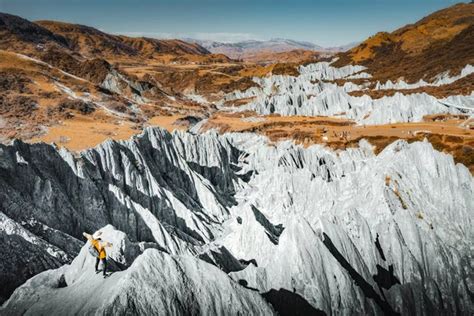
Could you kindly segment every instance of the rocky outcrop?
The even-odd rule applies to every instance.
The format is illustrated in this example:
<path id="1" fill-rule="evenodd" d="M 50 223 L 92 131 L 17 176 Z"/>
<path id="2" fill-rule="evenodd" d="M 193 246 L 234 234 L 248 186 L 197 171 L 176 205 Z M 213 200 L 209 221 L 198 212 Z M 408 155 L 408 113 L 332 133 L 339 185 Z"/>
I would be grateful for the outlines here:
<path id="1" fill-rule="evenodd" d="M 439 313 L 468 313 L 473 309 L 469 299 L 461 303 L 459 297 L 470 298 L 470 273 L 465 273 L 466 264 L 469 259 L 469 242 L 473 237 L 471 228 L 473 181 L 468 169 L 453 164 L 451 157 L 433 151 L 429 143 L 417 143 L 409 145 L 402 140 L 389 146 L 376 158 L 363 143 L 361 149 L 344 151 L 338 155 L 315 146 L 305 150 L 288 143 L 261 151 L 248 159 L 249 168 L 258 170 L 257 175 L 249 182 L 250 190 L 240 193 L 273 222 L 284 226 L 276 247 L 265 234 L 266 228 L 257 224 L 251 213 L 240 208 L 234 213 L 241 218 L 241 225 L 236 220 L 232 224 L 232 233 L 226 237 L 226 246 L 239 258 L 254 259 L 257 265 L 249 265 L 245 270 L 230 273 L 235 280 L 244 280 L 248 286 L 266 292 L 271 289 L 286 288 L 298 292 L 315 307 L 328 313 L 335 311 L 344 313 L 373 314 L 397 312 L 403 314 L 426 314 L 432 311 Z M 256 237 L 256 243 L 248 243 L 248 234 Z M 378 275 L 384 270 L 387 281 L 383 282 Z"/>
<path id="2" fill-rule="evenodd" d="M 67 40 L 62 36 L 55 34 L 44 28 L 23 18 L 5 13 L 0 13 L 0 33 L 1 37 L 0 44 L 1 49 L 11 50 L 35 47 L 38 45 L 50 45 L 58 47 L 67 47 Z"/>
<path id="3" fill-rule="evenodd" d="M 461 70 L 460 74 L 453 77 L 449 76 L 449 71 L 439 75 L 435 77 L 435 82 L 429 83 L 421 79 L 418 82 L 409 84 L 402 80 L 395 82 L 395 83 L 389 80 L 386 83 L 382 84 L 378 81 L 375 87 L 376 90 L 380 90 L 393 89 L 397 90 L 402 89 L 414 89 L 422 87 L 431 86 L 436 86 L 447 85 L 453 83 L 458 80 L 468 76 L 474 72 L 474 66 L 468 64 Z"/>
<path id="4" fill-rule="evenodd" d="M 76 257 L 71 265 L 38 274 L 17 289 L 2 308 L 10 313 L 54 313 L 66 306 L 75 311 L 123 312 L 140 313 L 146 308 L 158 312 L 180 313 L 181 308 L 192 309 L 196 314 L 221 313 L 226 310 L 268 314 L 273 312 L 259 293 L 278 311 L 288 310 L 281 302 L 294 303 L 319 312 L 357 314 L 469 314 L 473 313 L 471 252 L 474 181 L 467 168 L 454 162 L 451 156 L 435 151 L 428 142 L 411 143 L 396 141 L 376 156 L 368 143 L 361 141 L 359 147 L 336 152 L 317 145 L 306 148 L 287 142 L 269 145 L 264 137 L 253 134 L 227 134 L 220 136 L 212 132 L 196 135 L 181 132 L 172 134 L 160 129 L 147 129 L 143 134 L 128 141 L 108 142 L 77 155 L 43 144 L 29 145 L 19 142 L 0 148 L 0 195 L 2 248 L 16 243 L 23 251 L 20 257 L 15 247 L 2 260 L 2 285 L 10 282 L 4 298 L 21 282 L 45 269 L 56 268 Z M 116 245 L 110 255 L 119 270 L 104 281 L 91 274 L 92 264 L 84 249 L 79 252 L 82 231 L 93 232 L 110 223 L 123 234 L 106 227 L 103 234 Z M 71 291 L 88 292 L 89 287 L 98 287 L 106 295 L 86 306 L 84 297 L 75 298 Z M 25 262 L 28 273 L 21 270 L 22 258 L 36 258 Z M 11 275 L 20 276 L 17 283 L 12 283 Z"/>
<path id="5" fill-rule="evenodd" d="M 219 231 L 218 225 L 228 217 L 227 207 L 223 204 L 228 197 L 219 194 L 206 178 L 197 172 L 198 166 L 190 166 L 175 147 L 173 137 L 165 131 L 149 129 L 142 137 L 126 142 L 119 143 L 110 141 L 95 149 L 84 152 L 80 157 L 75 157 L 70 153 L 44 144 L 28 145 L 17 141 L 10 146 L 0 147 L 1 198 L 0 207 L 5 216 L 17 222 L 37 221 L 49 229 L 59 230 L 76 242 L 81 239 L 82 231 L 93 231 L 109 223 L 127 233 L 132 240 L 153 241 L 170 253 L 196 252 L 195 247 L 213 239 L 215 233 Z M 9 273 L 18 274 L 20 270 L 25 273 L 23 280 L 52 265 L 35 268 L 23 269 L 15 257 L 7 257 L 2 264 L 12 267 Z M 77 253 L 68 247 L 69 240 L 58 240 L 38 229 L 39 238 L 49 246 L 59 247 L 72 257 Z M 37 253 L 44 250 L 43 245 L 31 244 Z M 20 163 L 17 156 L 23 157 Z"/>
<path id="6" fill-rule="evenodd" d="M 338 68 L 331 66 L 331 62 L 317 62 L 319 63 L 310 64 L 306 66 L 301 66 L 299 70 L 301 74 L 305 75 L 309 75 L 311 80 L 325 80 L 330 81 L 338 79 L 348 78 L 351 76 L 352 79 L 359 78 L 370 78 L 370 75 L 362 72 L 366 67 L 358 65 L 349 65 Z"/>
<path id="7" fill-rule="evenodd" d="M 143 314 L 178 315 L 190 314 L 195 315 L 235 315 L 239 314 L 272 315 L 274 311 L 264 298 L 257 293 L 247 289 L 232 281 L 225 273 L 214 266 L 191 256 L 177 256 L 132 242 L 121 232 L 115 230 L 110 226 L 103 228 L 103 238 L 114 243 L 114 251 L 109 254 L 109 263 L 114 262 L 117 266 L 112 273 L 104 280 L 101 275 L 94 273 L 94 260 L 89 254 L 85 246 L 71 264 L 57 269 L 44 272 L 34 277 L 16 291 L 12 297 L 0 310 L 1 314 L 20 315 L 25 313 L 36 314 L 125 314 L 141 315 Z"/>
<path id="8" fill-rule="evenodd" d="M 357 46 L 338 55 L 339 59 L 335 64 L 339 67 L 354 63 L 366 66 L 369 73 L 380 82 L 397 81 L 401 78 L 410 84 L 423 80 L 427 82 L 437 82 L 439 73 L 458 75 L 465 66 L 474 62 L 474 22 L 472 18 L 474 14 L 474 3 L 459 3 L 432 13 L 418 21 L 404 26 L 390 33 L 380 32 L 371 36 Z"/>
<path id="9" fill-rule="evenodd" d="M 363 91 L 369 87 L 370 81 L 359 85 L 347 80 L 342 86 L 331 82 L 326 82 L 340 79 L 361 78 L 367 77 L 362 66 L 347 66 L 337 69 L 327 62 L 321 62 L 300 68 L 301 75 L 296 77 L 288 76 L 275 76 L 253 79 L 259 84 L 260 88 L 252 88 L 244 92 L 237 92 L 227 95 L 225 100 L 248 98 L 254 98 L 251 102 L 239 108 L 240 111 L 251 110 L 261 114 L 267 115 L 275 113 L 288 116 L 296 115 L 311 116 L 333 116 L 355 120 L 360 124 L 374 125 L 402 122 L 417 122 L 422 121 L 424 116 L 434 114 L 444 113 L 459 114 L 461 110 L 442 104 L 455 99 L 463 104 L 468 103 L 472 96 L 453 96 L 443 99 L 438 99 L 425 93 L 415 93 L 406 95 L 399 93 L 373 100 L 369 95 L 352 96 L 348 93 L 355 91 Z M 393 88 L 393 83 L 389 82 L 383 85 L 376 85 L 376 89 Z M 458 78 L 440 77 L 439 84 L 450 82 Z M 468 64 L 465 71 L 458 79 L 472 71 Z M 396 83 L 395 87 L 405 87 L 403 83 Z M 423 83 L 419 83 L 415 86 L 423 86 Z"/>

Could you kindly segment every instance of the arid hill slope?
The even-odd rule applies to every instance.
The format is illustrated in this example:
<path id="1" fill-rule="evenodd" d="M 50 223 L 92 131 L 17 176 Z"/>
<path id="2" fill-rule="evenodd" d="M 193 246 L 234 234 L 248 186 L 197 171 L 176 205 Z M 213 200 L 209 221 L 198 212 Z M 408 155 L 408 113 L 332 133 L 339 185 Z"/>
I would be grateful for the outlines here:
<path id="1" fill-rule="evenodd" d="M 282 61 L 302 64 L 312 62 L 319 59 L 321 54 L 316 51 L 300 49 L 297 49 L 289 51 L 281 52 L 261 51 L 252 53 L 245 56 L 245 61 L 250 62 L 265 64 L 277 63 Z"/>
<path id="2" fill-rule="evenodd" d="M 474 3 L 461 3 L 436 12 L 413 24 L 407 25 L 391 33 L 381 32 L 369 38 L 362 43 L 347 52 L 339 54 L 340 60 L 334 65 L 341 66 L 348 64 L 359 64 L 367 66 L 371 74 L 381 81 L 394 80 L 401 78 L 408 82 L 414 82 L 422 79 L 428 81 L 444 71 L 450 71 L 451 75 L 457 74 L 467 64 L 474 64 Z"/>
<path id="3" fill-rule="evenodd" d="M 202 55 L 210 54 L 211 53 L 200 45 L 177 40 L 161 40 L 149 38 L 135 38 L 108 34 L 91 27 L 82 25 L 53 21 L 37 21 L 35 23 L 47 29 L 55 34 L 61 35 L 66 38 L 69 46 L 72 49 L 81 53 L 87 56 L 95 56 L 100 55 L 104 57 L 116 55 L 151 57 L 156 53 L 163 54 L 172 54 L 181 55 L 185 54 Z"/>
<path id="4" fill-rule="evenodd" d="M 14 51 L 23 51 L 38 48 L 44 45 L 67 48 L 68 44 L 67 40 L 62 36 L 54 33 L 38 25 L 20 17 L 0 12 L 0 49 L 6 49 Z"/>

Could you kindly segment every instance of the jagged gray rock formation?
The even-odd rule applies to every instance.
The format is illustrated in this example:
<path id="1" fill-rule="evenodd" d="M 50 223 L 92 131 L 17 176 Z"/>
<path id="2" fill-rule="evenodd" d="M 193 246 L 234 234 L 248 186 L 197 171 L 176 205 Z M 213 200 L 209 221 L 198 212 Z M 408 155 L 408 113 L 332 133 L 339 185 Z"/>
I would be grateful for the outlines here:
<path id="1" fill-rule="evenodd" d="M 467 64 L 461 71 L 459 75 L 451 77 L 449 75 L 449 71 L 439 75 L 435 78 L 434 82 L 430 83 L 426 82 L 422 79 L 415 83 L 409 84 L 402 80 L 396 82 L 392 82 L 391 79 L 384 83 L 377 82 L 375 88 L 376 90 L 393 89 L 415 89 L 420 87 L 431 86 L 439 86 L 452 83 L 469 75 L 474 73 L 474 66 Z"/>
<path id="2" fill-rule="evenodd" d="M 204 177 L 192 169 L 177 150 L 172 135 L 162 130 L 149 129 L 144 136 L 128 142 L 107 142 L 93 150 L 83 152 L 80 157 L 73 157 L 71 153 L 45 144 L 29 145 L 17 141 L 10 146 L 1 146 L 0 151 L 0 197 L 0 206 L 6 222 L 27 223 L 12 230 L 29 229 L 28 223 L 37 221 L 42 228 L 31 230 L 41 242 L 52 248 L 57 247 L 71 257 L 77 254 L 77 247 L 71 247 L 81 240 L 82 231 L 93 231 L 109 223 L 126 233 L 133 240 L 156 242 L 163 249 L 171 253 L 197 253 L 196 247 L 210 241 L 228 214 L 226 207 L 218 200 L 226 201 Z M 2 264 L 10 267 L 8 273 L 16 276 L 20 283 L 40 271 L 66 263 L 64 259 L 44 254 L 55 265 L 41 261 L 24 270 L 20 263 L 25 253 L 11 246 L 18 255 L 6 257 Z M 31 253 L 43 253 L 46 246 L 31 242 Z M 64 234 L 64 238 L 47 232 L 51 230 L 58 231 Z M 17 161 L 17 155 L 21 156 L 24 161 Z"/>
<path id="3" fill-rule="evenodd" d="M 139 312 L 146 308 L 159 312 L 181 313 L 177 305 L 161 305 L 137 290 L 141 288 L 166 300 L 183 297 L 186 308 L 198 307 L 196 314 L 224 313 L 226 300 L 233 300 L 230 313 L 244 312 L 269 314 L 282 308 L 277 302 L 291 301 L 323 313 L 370 314 L 471 314 L 474 310 L 472 299 L 474 288 L 471 247 L 473 240 L 474 181 L 467 168 L 454 162 L 451 156 L 435 151 L 429 143 L 396 141 L 376 157 L 368 143 L 362 141 L 359 147 L 336 152 L 317 145 L 305 149 L 290 142 L 269 145 L 264 137 L 253 134 L 228 134 L 220 136 L 213 132 L 197 135 L 148 128 L 143 134 L 128 141 L 110 141 L 77 155 L 43 144 L 28 145 L 17 141 L 10 145 L 0 147 L 0 228 L 2 248 L 16 243 L 23 253 L 13 247 L 11 256 L 2 257 L 2 283 L 10 281 L 15 274 L 21 282 L 43 270 L 58 267 L 76 257 L 72 265 L 39 274 L 20 287 L 3 306 L 5 312 L 30 313 L 59 311 L 54 303 L 71 304 L 71 310 L 81 311 L 84 301 L 68 302 L 73 287 L 88 292 L 91 262 L 80 247 L 83 243 L 82 231 L 91 232 L 110 224 L 124 233 L 113 233 L 109 239 L 130 240 L 110 254 L 122 269 L 104 282 L 119 282 L 124 286 L 105 293 L 113 299 L 91 304 L 90 308 L 103 312 Z M 20 267 L 21 258 L 36 258 L 26 262 L 27 274 Z M 2 295 L 6 299 L 19 284 L 15 283 Z M 198 291 L 198 297 L 191 299 L 185 291 Z M 161 283 L 170 285 L 169 292 L 162 290 Z M 34 298 L 27 298 L 32 291 L 39 294 Z M 105 286 L 93 279 L 92 286 Z M 57 284 L 68 285 L 58 291 Z"/>
<path id="4" fill-rule="evenodd" d="M 0 309 L 1 313 L 12 315 L 35 314 L 130 314 L 141 315 L 145 314 L 166 315 L 235 315 L 239 314 L 270 315 L 274 313 L 270 305 L 257 293 L 247 289 L 234 282 L 222 271 L 210 264 L 188 255 L 183 256 L 171 255 L 153 248 L 143 249 L 143 245 L 130 242 L 125 234 L 117 231 L 110 225 L 103 229 L 102 239 L 112 241 L 115 246 L 109 260 L 120 262 L 125 269 L 115 272 L 105 279 L 94 273 L 94 260 L 89 254 L 85 246 L 71 264 L 57 269 L 44 272 L 34 277 L 14 293 L 13 297 Z"/>
<path id="5" fill-rule="evenodd" d="M 392 96 L 387 96 L 376 100 L 367 95 L 358 97 L 349 95 L 349 92 L 367 89 L 371 82 L 358 84 L 348 81 L 341 86 L 330 81 L 338 79 L 346 79 L 369 78 L 368 74 L 362 72 L 365 68 L 361 66 L 347 66 L 340 68 L 332 67 L 329 62 L 321 62 L 299 68 L 301 73 L 298 77 L 280 75 L 253 79 L 260 87 L 253 87 L 243 92 L 237 91 L 226 95 L 225 100 L 253 97 L 254 99 L 246 105 L 239 107 L 240 111 L 251 110 L 264 115 L 275 113 L 287 116 L 299 115 L 308 116 L 334 116 L 353 120 L 360 124 L 370 125 L 403 122 L 417 122 L 422 121 L 424 116 L 432 114 L 446 113 L 457 114 L 466 112 L 454 107 L 448 107 L 443 103 L 451 103 L 463 105 L 472 103 L 473 96 L 452 96 L 440 100 L 425 93 L 417 93 L 406 95 L 399 92 Z M 474 69 L 471 65 L 467 65 L 459 76 L 450 78 L 445 75 L 438 76 L 438 80 L 431 85 L 440 85 L 453 82 L 471 73 Z M 377 84 L 375 90 L 391 88 L 404 89 L 429 85 L 424 81 L 410 86 L 403 82 L 395 84 L 388 82 L 383 85 Z"/>

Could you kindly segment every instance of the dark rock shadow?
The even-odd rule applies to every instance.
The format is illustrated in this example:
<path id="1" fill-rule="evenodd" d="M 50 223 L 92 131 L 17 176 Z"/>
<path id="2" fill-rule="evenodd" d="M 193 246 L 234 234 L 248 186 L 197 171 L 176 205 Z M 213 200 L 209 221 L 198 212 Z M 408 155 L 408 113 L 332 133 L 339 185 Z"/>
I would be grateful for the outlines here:
<path id="1" fill-rule="evenodd" d="M 258 289 L 254 288 L 248 286 L 248 282 L 246 280 L 242 279 L 241 279 L 238 281 L 239 285 L 240 285 L 250 290 L 258 292 Z"/>
<path id="2" fill-rule="evenodd" d="M 385 262 L 386 260 L 386 258 L 382 249 L 379 239 L 379 235 L 377 233 L 375 243 L 376 248 L 378 251 L 381 257 Z"/>
<path id="3" fill-rule="evenodd" d="M 388 270 L 381 266 L 377 264 L 376 266 L 377 268 L 377 274 L 373 276 L 373 278 L 378 285 L 379 286 L 385 289 L 390 289 L 393 285 L 400 284 L 400 281 L 396 277 L 394 274 L 393 265 L 389 265 L 389 269 Z"/>
<path id="4" fill-rule="evenodd" d="M 239 262 L 244 265 L 247 266 L 251 264 L 252 264 L 256 267 L 258 267 L 257 261 L 254 259 L 247 260 L 243 259 L 239 259 Z"/>
<path id="5" fill-rule="evenodd" d="M 226 273 L 228 273 L 242 270 L 246 267 L 238 260 L 228 251 L 226 247 L 222 246 L 217 249 L 208 251 L 200 254 L 198 257 L 200 259 L 214 265 Z"/>
<path id="6" fill-rule="evenodd" d="M 251 205 L 251 208 L 258 223 L 262 225 L 265 229 L 265 233 L 266 233 L 269 239 L 273 244 L 278 245 L 279 241 L 279 238 L 282 233 L 284 229 L 283 225 L 281 224 L 275 225 L 270 222 L 263 213 L 262 213 L 253 205 Z"/>
<path id="7" fill-rule="evenodd" d="M 395 312 L 386 300 L 378 294 L 371 284 L 366 281 L 350 264 L 338 250 L 332 242 L 328 235 L 325 233 L 323 233 L 323 243 L 333 256 L 348 273 L 351 277 L 355 283 L 363 292 L 366 297 L 372 298 L 375 302 L 381 309 L 385 315 L 399 315 L 399 313 Z"/>
<path id="8" fill-rule="evenodd" d="M 324 311 L 314 308 L 308 301 L 298 294 L 284 289 L 277 290 L 271 289 L 270 291 L 262 294 L 266 301 L 270 303 L 278 314 L 282 316 L 309 316 L 316 315 L 314 316 L 327 315 Z"/>

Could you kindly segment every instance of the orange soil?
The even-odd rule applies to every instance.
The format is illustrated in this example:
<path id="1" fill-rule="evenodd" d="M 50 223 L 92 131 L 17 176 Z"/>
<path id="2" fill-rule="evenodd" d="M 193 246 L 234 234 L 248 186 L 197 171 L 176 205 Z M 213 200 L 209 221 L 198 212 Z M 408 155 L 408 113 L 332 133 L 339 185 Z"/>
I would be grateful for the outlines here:
<path id="1" fill-rule="evenodd" d="M 448 8 L 438 11 L 413 24 L 407 25 L 391 33 L 381 32 L 374 35 L 350 51 L 352 60 L 356 63 L 373 58 L 376 53 L 375 48 L 391 42 L 400 44 L 400 48 L 405 52 L 409 54 L 417 54 L 427 48 L 436 41 L 448 41 L 453 38 L 468 27 L 472 22 L 472 15 L 474 8 L 474 4 L 458 4 Z"/>
<path id="2" fill-rule="evenodd" d="M 276 63 L 280 62 L 293 63 L 303 63 L 317 60 L 320 54 L 318 52 L 300 49 L 290 51 L 282 52 L 262 51 L 242 56 L 245 61 L 257 63 Z"/>
<path id="3" fill-rule="evenodd" d="M 74 151 L 78 151 L 94 147 L 108 139 L 120 140 L 124 140 L 128 139 L 134 135 L 141 133 L 142 129 L 137 129 L 133 123 L 123 121 L 114 123 L 103 121 L 94 120 L 86 116 L 78 116 L 73 119 L 63 121 L 62 125 L 56 125 L 49 128 L 46 134 L 28 140 L 28 142 L 35 143 L 39 142 L 54 143 L 59 146 Z M 173 124 L 176 120 L 182 116 L 174 115 L 176 116 L 168 116 L 154 117 L 148 122 L 150 126 L 159 126 L 164 128 L 171 132 L 176 129 L 185 129 L 185 127 Z"/>
<path id="4" fill-rule="evenodd" d="M 179 125 L 175 124 L 176 120 L 183 117 L 182 115 L 172 115 L 170 116 L 156 116 L 150 119 L 147 123 L 151 126 L 158 126 L 166 129 L 171 132 L 171 131 L 176 130 L 185 130 L 188 128 L 187 127 L 183 125 Z"/>
<path id="5" fill-rule="evenodd" d="M 210 118 L 203 129 L 215 129 L 221 132 L 256 132 L 267 136 L 272 141 L 291 139 L 306 146 L 317 143 L 326 145 L 334 149 L 341 149 L 358 146 L 358 141 L 365 138 L 374 146 L 377 153 L 397 139 L 404 139 L 408 141 L 420 141 L 427 138 L 437 150 L 452 154 L 456 162 L 465 164 L 474 174 L 474 129 L 459 126 L 467 120 L 459 117 L 443 116 L 435 119 L 427 117 L 425 122 L 407 123 L 367 126 L 356 126 L 353 121 L 327 117 L 288 117 L 272 116 L 260 117 L 260 121 L 254 122 L 247 120 L 249 113 L 245 113 L 240 116 L 235 114 L 228 115 L 224 114 L 216 114 Z"/>
<path id="6" fill-rule="evenodd" d="M 356 64 L 362 61 L 374 57 L 374 52 L 373 48 L 381 46 L 382 44 L 391 42 L 392 38 L 389 34 L 384 32 L 380 32 L 369 38 L 360 45 L 356 47 L 351 50 L 351 55 L 352 59 Z"/>
<path id="7" fill-rule="evenodd" d="M 253 122 L 246 119 L 247 115 L 239 116 L 235 114 L 226 114 L 218 113 L 210 118 L 205 126 L 205 129 L 215 128 L 224 132 L 233 132 L 258 131 L 269 132 L 278 129 L 289 133 L 299 131 L 311 132 L 315 137 L 319 138 L 323 136 L 327 137 L 327 142 L 331 142 L 341 140 L 340 134 L 344 132 L 348 133 L 347 138 L 348 140 L 366 136 L 380 136 L 405 138 L 409 138 L 411 134 L 421 131 L 428 131 L 433 133 L 474 138 L 474 130 L 466 129 L 458 126 L 465 120 L 457 118 L 442 121 L 432 121 L 413 123 L 401 123 L 382 125 L 357 126 L 354 122 L 349 120 L 330 117 L 281 116 L 256 116 L 262 121 Z"/>

